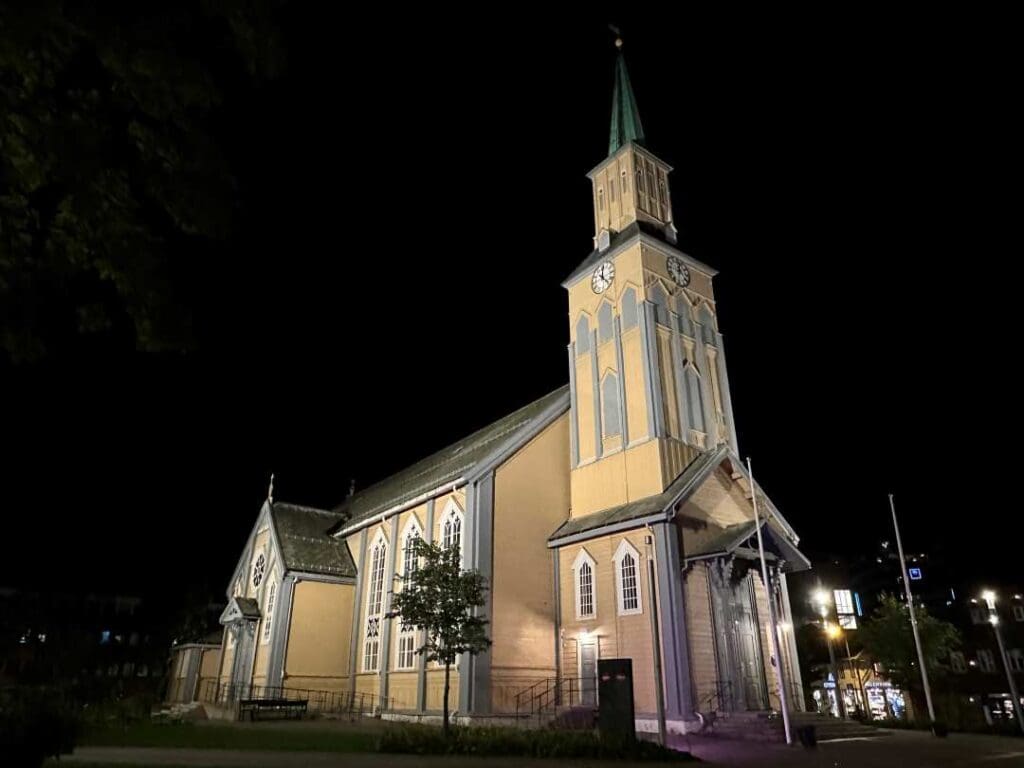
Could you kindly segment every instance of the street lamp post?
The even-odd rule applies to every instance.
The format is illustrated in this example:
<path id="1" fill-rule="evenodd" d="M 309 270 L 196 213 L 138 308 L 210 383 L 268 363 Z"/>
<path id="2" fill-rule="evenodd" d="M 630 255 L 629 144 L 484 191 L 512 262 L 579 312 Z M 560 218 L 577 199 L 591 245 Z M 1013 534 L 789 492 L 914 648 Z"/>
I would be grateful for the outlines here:
<path id="1" fill-rule="evenodd" d="M 829 612 L 828 605 L 829 593 L 820 588 L 814 595 L 822 620 L 822 625 L 826 640 L 829 654 L 831 671 L 835 682 L 835 692 L 838 711 L 841 718 L 846 718 L 845 704 L 843 700 L 840 678 L 838 671 L 833 644 L 833 637 L 838 636 L 839 630 L 838 625 L 831 625 L 827 620 Z"/>
<path id="2" fill-rule="evenodd" d="M 996 637 L 1001 659 L 1005 670 L 1013 702 L 1013 707 L 1020 729 L 1024 734 L 1024 715 L 1022 711 L 1020 699 L 1006 652 L 1001 630 L 998 614 L 995 607 L 996 594 L 990 590 L 981 593 L 988 608 L 989 614 L 989 621 L 993 628 Z"/>

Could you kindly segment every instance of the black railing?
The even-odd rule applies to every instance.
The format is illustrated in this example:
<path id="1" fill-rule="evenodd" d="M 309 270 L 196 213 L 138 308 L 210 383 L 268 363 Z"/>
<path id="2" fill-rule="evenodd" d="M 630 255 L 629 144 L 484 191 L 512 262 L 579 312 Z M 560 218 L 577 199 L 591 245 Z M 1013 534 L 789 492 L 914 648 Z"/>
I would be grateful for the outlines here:
<path id="1" fill-rule="evenodd" d="M 266 686 L 247 684 L 221 683 L 215 680 L 204 681 L 199 694 L 198 701 L 219 706 L 234 707 L 242 699 L 268 699 L 307 700 L 308 710 L 327 714 L 347 714 L 353 717 L 378 714 L 392 709 L 393 699 L 370 693 L 353 691 L 330 691 L 279 686 Z"/>
<path id="2" fill-rule="evenodd" d="M 733 684 L 731 680 L 713 680 L 711 690 L 698 697 L 698 711 L 707 712 L 731 711 L 734 707 L 732 691 Z"/>
<path id="3" fill-rule="evenodd" d="M 515 710 L 517 718 L 536 716 L 555 712 L 558 706 L 581 705 L 584 688 L 582 684 L 586 682 L 592 684 L 590 690 L 596 699 L 596 680 L 590 679 L 553 677 L 542 679 L 518 692 L 515 697 Z"/>

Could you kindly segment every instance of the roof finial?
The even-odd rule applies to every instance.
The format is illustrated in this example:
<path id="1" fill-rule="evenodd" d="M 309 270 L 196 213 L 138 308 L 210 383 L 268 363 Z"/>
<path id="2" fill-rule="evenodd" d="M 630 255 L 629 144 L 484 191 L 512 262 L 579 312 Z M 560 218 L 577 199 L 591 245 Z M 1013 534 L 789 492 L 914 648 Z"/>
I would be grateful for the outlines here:
<path id="1" fill-rule="evenodd" d="M 356 482 L 353 477 L 350 482 L 349 492 L 348 493 L 348 497 L 350 498 L 355 495 L 356 489 Z"/>
<path id="2" fill-rule="evenodd" d="M 272 504 L 273 502 L 274 476 L 275 478 L 274 473 L 271 473 L 268 491 L 267 501 Z"/>

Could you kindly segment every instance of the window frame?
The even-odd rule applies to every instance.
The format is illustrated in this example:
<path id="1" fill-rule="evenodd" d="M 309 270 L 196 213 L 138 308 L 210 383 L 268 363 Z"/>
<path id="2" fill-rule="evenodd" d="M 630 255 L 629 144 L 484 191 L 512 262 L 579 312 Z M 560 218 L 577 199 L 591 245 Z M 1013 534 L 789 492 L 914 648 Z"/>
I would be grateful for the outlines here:
<path id="1" fill-rule="evenodd" d="M 446 524 L 454 521 L 458 521 L 458 538 L 459 544 L 460 562 L 464 564 L 465 542 L 465 516 L 464 512 L 454 498 L 449 498 L 446 503 L 439 519 L 439 535 L 438 539 L 442 549 L 446 549 L 449 545 L 446 535 Z"/>
<path id="2" fill-rule="evenodd" d="M 266 596 L 264 601 L 263 618 L 263 625 L 261 633 L 261 644 L 265 645 L 269 643 L 271 639 L 273 631 L 273 623 L 274 613 L 276 609 L 277 591 L 277 580 L 275 570 L 272 568 L 266 581 Z"/>
<path id="3" fill-rule="evenodd" d="M 614 557 L 616 593 L 618 615 L 623 616 L 643 614 L 642 581 L 642 575 L 641 556 L 636 547 L 627 539 L 623 539 L 616 550 Z M 624 574 L 622 566 L 627 555 L 633 560 L 636 604 L 636 608 L 627 608 L 625 604 L 625 593 Z"/>
<path id="4" fill-rule="evenodd" d="M 598 611 L 597 594 L 596 561 L 585 548 L 581 547 L 573 563 L 572 569 L 574 586 L 574 604 L 576 621 L 593 621 L 597 619 Z M 590 579 L 590 603 L 591 611 L 588 615 L 581 612 L 582 601 L 581 578 L 584 566 L 589 567 Z"/>
<path id="5" fill-rule="evenodd" d="M 382 530 L 379 529 L 370 546 L 370 568 L 368 573 L 361 668 L 364 673 L 378 672 L 380 668 L 380 646 L 381 642 L 385 587 L 388 564 L 388 542 Z M 376 559 L 378 550 L 381 551 L 378 570 Z M 376 633 L 371 639 L 370 632 L 372 625 Z"/>

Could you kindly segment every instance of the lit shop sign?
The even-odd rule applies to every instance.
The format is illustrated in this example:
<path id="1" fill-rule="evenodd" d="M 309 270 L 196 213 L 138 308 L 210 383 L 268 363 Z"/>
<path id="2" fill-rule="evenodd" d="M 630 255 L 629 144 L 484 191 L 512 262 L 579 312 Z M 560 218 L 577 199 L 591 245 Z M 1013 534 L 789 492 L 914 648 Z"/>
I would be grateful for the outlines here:
<path id="1" fill-rule="evenodd" d="M 920 568 L 909 568 L 908 571 L 910 580 L 922 580 L 922 572 Z"/>
<path id="2" fill-rule="evenodd" d="M 855 609 L 854 594 L 849 590 L 834 590 L 834 597 L 838 622 L 841 628 L 846 629 L 857 629 L 857 624 Z M 857 601 L 859 604 L 859 595 Z"/>

